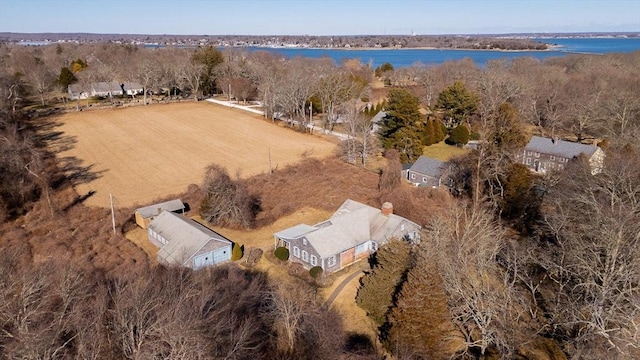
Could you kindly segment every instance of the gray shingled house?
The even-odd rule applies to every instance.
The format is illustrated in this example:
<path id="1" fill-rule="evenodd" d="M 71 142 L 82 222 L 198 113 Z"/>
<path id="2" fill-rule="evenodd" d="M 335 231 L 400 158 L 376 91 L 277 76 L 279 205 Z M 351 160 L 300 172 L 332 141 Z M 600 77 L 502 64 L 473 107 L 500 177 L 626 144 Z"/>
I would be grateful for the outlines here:
<path id="1" fill-rule="evenodd" d="M 589 145 L 556 139 L 533 136 L 522 152 L 517 155 L 518 161 L 525 165 L 534 172 L 543 174 L 552 170 L 562 170 L 567 164 L 571 160 L 583 154 L 587 157 L 592 170 L 592 174 L 598 173 L 602 169 L 605 154 L 600 148 L 594 145 Z"/>
<path id="2" fill-rule="evenodd" d="M 163 264 L 188 267 L 195 270 L 205 267 L 214 265 L 231 260 L 232 242 L 220 234 L 185 216 L 167 211 L 164 211 L 148 225 L 147 232 L 149 241 L 158 247 L 158 261 Z"/>
<path id="3" fill-rule="evenodd" d="M 136 209 L 134 214 L 135 218 L 136 224 L 142 228 L 146 228 L 153 219 L 164 211 L 168 211 L 173 212 L 180 213 L 184 214 L 185 206 L 183 202 L 179 199 L 176 199 L 168 201 L 143 207 Z"/>
<path id="4" fill-rule="evenodd" d="M 417 186 L 423 186 L 438 187 L 442 185 L 442 181 L 446 168 L 446 163 L 442 161 L 424 156 L 420 156 L 415 163 L 413 163 L 406 173 L 406 180 Z"/>
<path id="5" fill-rule="evenodd" d="M 327 273 L 337 271 L 359 259 L 366 258 L 380 246 L 395 238 L 414 242 L 419 240 L 421 226 L 393 213 L 393 207 L 390 203 L 386 203 L 379 209 L 351 200 L 346 200 L 340 207 L 329 219 L 314 225 L 300 224 L 274 234 L 275 247 L 284 246 L 290 250 L 290 261 L 301 263 L 306 268 L 320 266 Z"/>

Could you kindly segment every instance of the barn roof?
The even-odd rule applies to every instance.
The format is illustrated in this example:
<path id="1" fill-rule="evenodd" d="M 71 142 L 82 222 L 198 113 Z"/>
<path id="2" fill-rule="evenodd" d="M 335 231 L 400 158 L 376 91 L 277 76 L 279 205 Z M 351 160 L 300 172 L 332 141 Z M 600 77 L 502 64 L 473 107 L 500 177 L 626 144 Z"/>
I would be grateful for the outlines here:
<path id="1" fill-rule="evenodd" d="M 164 260 L 167 264 L 183 265 L 197 253 L 201 249 L 206 246 L 208 250 L 213 250 L 229 246 L 232 244 L 230 240 L 197 222 L 184 216 L 167 211 L 164 211 L 149 224 L 149 228 L 159 234 L 169 242 L 158 251 L 158 258 Z"/>
<path id="2" fill-rule="evenodd" d="M 532 151 L 545 154 L 563 157 L 571 159 L 583 153 L 589 157 L 591 157 L 598 149 L 598 147 L 593 145 L 588 145 L 556 139 L 533 136 L 528 144 L 525 148 L 526 151 Z"/>
<path id="3" fill-rule="evenodd" d="M 137 212 L 144 218 L 149 218 L 157 215 L 163 211 L 171 211 L 169 212 L 177 211 L 181 211 L 185 209 L 184 203 L 179 199 L 175 199 L 168 201 L 164 202 L 143 207 L 136 209 L 136 213 Z M 160 211 L 157 210 L 160 209 Z"/>

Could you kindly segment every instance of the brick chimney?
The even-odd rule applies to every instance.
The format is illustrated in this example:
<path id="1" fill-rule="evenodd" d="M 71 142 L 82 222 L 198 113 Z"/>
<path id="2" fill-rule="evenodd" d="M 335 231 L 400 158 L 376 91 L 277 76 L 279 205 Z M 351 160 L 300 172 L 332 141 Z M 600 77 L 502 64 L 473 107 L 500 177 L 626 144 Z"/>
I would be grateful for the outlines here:
<path id="1" fill-rule="evenodd" d="M 393 207 L 392 203 L 388 202 L 384 202 L 381 208 L 381 213 L 386 216 L 393 214 Z"/>

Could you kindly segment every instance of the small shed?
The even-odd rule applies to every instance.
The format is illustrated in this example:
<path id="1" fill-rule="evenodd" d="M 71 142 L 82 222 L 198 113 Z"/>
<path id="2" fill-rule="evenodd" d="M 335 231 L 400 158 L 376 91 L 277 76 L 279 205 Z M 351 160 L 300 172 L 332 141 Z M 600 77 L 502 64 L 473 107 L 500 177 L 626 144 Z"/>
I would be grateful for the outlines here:
<path id="1" fill-rule="evenodd" d="M 166 202 L 155 204 L 140 208 L 136 209 L 135 214 L 134 212 L 136 224 L 142 228 L 146 229 L 150 222 L 157 216 L 164 211 L 166 211 L 184 214 L 185 206 L 183 202 L 179 199 L 175 199 Z"/>
<path id="2" fill-rule="evenodd" d="M 159 247 L 158 256 L 159 263 L 170 265 L 184 266 L 196 270 L 204 267 L 216 265 L 231 260 L 232 242 L 224 236 L 185 216 L 167 211 L 164 211 L 148 225 L 147 232 L 149 241 Z"/>

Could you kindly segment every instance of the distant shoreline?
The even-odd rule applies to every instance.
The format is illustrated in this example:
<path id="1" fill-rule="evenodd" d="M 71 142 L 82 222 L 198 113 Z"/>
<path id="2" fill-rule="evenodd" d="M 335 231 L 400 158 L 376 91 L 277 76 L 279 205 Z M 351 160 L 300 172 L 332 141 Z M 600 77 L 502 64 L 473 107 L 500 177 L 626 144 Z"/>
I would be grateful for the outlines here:
<path id="1" fill-rule="evenodd" d="M 310 50 L 352 51 L 372 51 L 391 50 L 395 51 L 410 50 L 432 50 L 455 51 L 483 51 L 506 52 L 530 52 L 534 51 L 536 52 L 557 51 L 565 47 L 561 45 L 546 44 L 548 49 L 516 49 L 512 50 L 508 49 L 488 49 L 466 48 L 454 48 L 422 47 L 404 47 L 400 48 L 396 47 L 388 47 L 384 48 L 378 47 L 354 47 L 350 48 L 338 47 L 303 47 L 271 46 L 264 46 L 258 45 L 244 46 L 236 47 L 239 48 L 248 47 L 252 48 L 269 49 L 303 50 L 307 49 Z M 234 48 L 234 46 L 223 46 L 226 48 Z"/>

